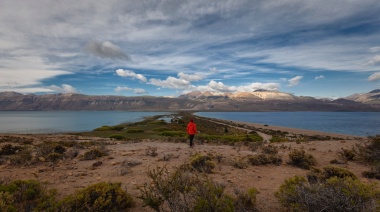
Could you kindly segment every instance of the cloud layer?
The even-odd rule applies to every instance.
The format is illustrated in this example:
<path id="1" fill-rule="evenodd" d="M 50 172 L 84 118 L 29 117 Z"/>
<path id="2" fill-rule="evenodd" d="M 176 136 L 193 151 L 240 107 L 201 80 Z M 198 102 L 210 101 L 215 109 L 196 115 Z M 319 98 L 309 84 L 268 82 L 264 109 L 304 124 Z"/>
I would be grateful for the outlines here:
<path id="1" fill-rule="evenodd" d="M 286 91 L 305 95 L 306 90 L 320 86 L 332 86 L 330 91 L 343 90 L 350 93 L 376 88 L 380 66 L 380 2 L 376 0 L 349 1 L 339 0 L 306 1 L 302 0 L 201 0 L 183 1 L 165 0 L 144 2 L 128 0 L 112 0 L 54 1 L 38 0 L 26 1 L 2 0 L 0 10 L 0 91 L 11 90 L 23 92 L 65 92 L 63 85 L 71 86 L 73 90 L 91 94 L 98 89 L 110 94 L 122 91 L 137 94 L 168 95 L 199 89 L 218 91 L 249 91 L 255 88 L 280 89 Z M 338 84 L 342 78 L 348 81 Z M 55 89 L 50 85 L 61 85 Z M 359 86 L 364 80 L 367 84 Z M 301 84 L 303 89 L 298 89 Z"/>

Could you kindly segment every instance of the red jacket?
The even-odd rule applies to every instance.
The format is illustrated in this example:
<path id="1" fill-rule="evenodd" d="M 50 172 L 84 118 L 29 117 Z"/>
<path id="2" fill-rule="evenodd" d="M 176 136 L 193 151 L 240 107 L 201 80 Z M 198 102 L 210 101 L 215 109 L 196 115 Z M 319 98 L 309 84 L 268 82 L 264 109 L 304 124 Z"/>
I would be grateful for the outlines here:
<path id="1" fill-rule="evenodd" d="M 197 133 L 196 124 L 194 122 L 190 122 L 187 126 L 187 132 L 189 135 L 193 135 Z"/>

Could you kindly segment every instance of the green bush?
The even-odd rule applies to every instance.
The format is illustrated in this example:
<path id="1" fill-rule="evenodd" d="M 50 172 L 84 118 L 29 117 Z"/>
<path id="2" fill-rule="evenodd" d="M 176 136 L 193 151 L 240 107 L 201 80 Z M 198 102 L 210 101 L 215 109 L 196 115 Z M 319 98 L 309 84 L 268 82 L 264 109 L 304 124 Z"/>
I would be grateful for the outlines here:
<path id="1" fill-rule="evenodd" d="M 112 127 L 108 126 L 104 126 L 94 129 L 94 131 L 108 131 L 112 130 Z"/>
<path id="2" fill-rule="evenodd" d="M 95 184 L 81 190 L 76 191 L 75 194 L 71 195 L 67 197 L 61 202 L 60 207 L 60 211 L 123 211 L 134 206 L 134 201 L 131 195 L 122 189 L 121 188 L 121 183 L 113 183 L 102 182 Z"/>
<path id="3" fill-rule="evenodd" d="M 316 165 L 317 163 L 315 157 L 310 154 L 307 154 L 304 150 L 300 150 L 294 149 L 296 150 L 292 150 L 289 154 L 290 161 L 289 162 L 291 165 L 305 169 L 310 169 L 310 167 Z"/>
<path id="4" fill-rule="evenodd" d="M 130 129 L 126 131 L 128 132 L 126 133 L 142 133 L 145 131 L 141 129 Z"/>
<path id="5" fill-rule="evenodd" d="M 0 184 L 0 211 L 56 211 L 57 207 L 57 203 L 55 199 L 56 194 L 56 190 L 47 190 L 40 182 L 33 180 L 17 180 L 7 184 Z"/>
<path id="6" fill-rule="evenodd" d="M 291 211 L 342 211 L 376 211 L 379 209 L 378 202 L 380 200 L 379 191 L 377 191 L 373 185 L 367 185 L 360 182 L 359 180 L 348 177 L 342 178 L 332 177 L 323 182 L 315 184 L 308 184 L 304 178 L 296 176 L 292 178 L 285 180 L 284 184 L 281 185 L 279 190 L 274 194 L 279 200 L 280 203 Z"/>
<path id="7" fill-rule="evenodd" d="M 114 139 L 119 140 L 123 140 L 127 137 L 126 136 L 119 134 L 112 134 L 114 135 L 111 135 L 108 137 Z"/>
<path id="8" fill-rule="evenodd" d="M 102 156 L 107 156 L 108 154 L 106 150 L 104 149 L 99 148 L 96 148 L 92 149 L 84 153 L 83 158 L 83 160 L 93 160 L 97 158 L 104 157 Z"/>
<path id="9" fill-rule="evenodd" d="M 212 160 L 212 155 L 202 155 L 198 153 L 197 153 L 190 158 L 190 165 L 195 169 L 200 172 L 211 173 L 213 168 L 215 168 L 215 164 Z"/>
<path id="10" fill-rule="evenodd" d="M 256 199 L 256 190 L 253 188 L 247 191 L 247 193 L 237 193 L 236 197 L 225 193 L 225 185 L 213 181 L 205 175 L 199 175 L 195 172 L 193 172 L 191 167 L 185 164 L 172 171 L 168 171 L 165 167 L 163 168 L 158 167 L 155 169 L 149 171 L 148 174 L 152 181 L 139 186 L 140 194 L 139 198 L 142 199 L 144 205 L 149 207 L 156 211 L 232 211 L 253 211 Z"/>
<path id="11" fill-rule="evenodd" d="M 355 153 L 353 150 L 346 149 L 342 149 L 339 153 L 339 154 L 344 160 L 349 161 L 353 161 L 355 157 L 356 154 Z"/>

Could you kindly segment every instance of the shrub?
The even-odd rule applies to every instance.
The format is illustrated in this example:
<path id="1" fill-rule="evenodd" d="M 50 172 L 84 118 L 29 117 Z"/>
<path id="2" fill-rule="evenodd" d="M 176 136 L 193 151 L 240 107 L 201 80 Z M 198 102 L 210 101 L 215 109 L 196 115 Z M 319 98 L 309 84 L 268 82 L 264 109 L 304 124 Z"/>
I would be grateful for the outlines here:
<path id="1" fill-rule="evenodd" d="M 366 171 L 362 172 L 362 176 L 367 178 L 374 179 L 380 179 L 380 165 L 378 164 L 376 165 L 373 167 L 372 167 L 370 171 Z"/>
<path id="2" fill-rule="evenodd" d="M 289 139 L 284 137 L 275 136 L 271 136 L 273 137 L 269 140 L 272 144 L 273 143 L 288 142 L 289 142 Z"/>
<path id="3" fill-rule="evenodd" d="M 259 155 L 250 156 L 248 159 L 251 165 L 255 165 L 255 166 L 271 164 L 277 165 L 281 165 L 282 161 L 281 157 L 276 155 L 270 154 L 257 154 Z"/>
<path id="4" fill-rule="evenodd" d="M 265 154 L 277 154 L 278 152 L 278 148 L 276 146 L 268 145 L 266 146 L 262 146 L 262 152 Z"/>
<path id="5" fill-rule="evenodd" d="M 212 155 L 202 155 L 198 153 L 197 153 L 190 158 L 190 165 L 195 169 L 200 172 L 211 173 L 212 169 L 215 168 L 215 164 L 212 160 Z"/>
<path id="6" fill-rule="evenodd" d="M 83 160 L 94 160 L 94 159 L 102 157 L 108 155 L 108 152 L 107 154 L 106 150 L 98 148 L 93 148 L 95 149 L 92 149 L 84 153 L 83 158 Z"/>
<path id="7" fill-rule="evenodd" d="M 254 209 L 256 205 L 256 200 L 258 192 L 255 188 L 249 188 L 246 192 L 240 191 L 242 190 L 235 187 L 234 189 L 236 197 L 235 207 L 236 211 L 250 211 L 250 209 Z"/>
<path id="8" fill-rule="evenodd" d="M 352 150 L 346 149 L 342 149 L 339 153 L 339 154 L 344 160 L 349 161 L 353 161 L 355 157 L 355 152 Z"/>
<path id="9" fill-rule="evenodd" d="M 130 129 L 126 131 L 128 132 L 126 133 L 142 133 L 145 131 L 141 129 Z"/>
<path id="10" fill-rule="evenodd" d="M 294 149 L 296 150 L 292 150 L 289 154 L 290 161 L 289 162 L 291 165 L 305 169 L 310 169 L 310 167 L 316 165 L 316 159 L 311 154 L 307 154 L 304 150 L 300 150 Z"/>
<path id="11" fill-rule="evenodd" d="M 10 159 L 12 165 L 22 165 L 20 166 L 26 165 L 30 165 L 32 161 L 33 157 L 32 155 L 32 151 L 29 149 L 23 149 L 23 150 L 12 156 Z"/>
<path id="12" fill-rule="evenodd" d="M 139 197 L 143 202 L 144 205 L 149 207 L 156 211 L 232 211 L 244 211 L 238 209 L 253 209 L 256 199 L 256 190 L 253 188 L 247 191 L 247 193 L 236 193 L 236 197 L 225 193 L 225 185 L 213 181 L 205 175 L 200 176 L 195 172 L 193 172 L 191 166 L 185 164 L 170 172 L 165 168 L 158 167 L 155 169 L 148 171 L 148 176 L 151 178 L 152 182 L 146 183 L 139 187 L 141 195 Z"/>
<path id="13" fill-rule="evenodd" d="M 120 211 L 125 210 L 134 206 L 134 201 L 131 195 L 122 189 L 121 188 L 121 183 L 113 183 L 101 182 L 96 184 L 95 184 L 81 190 L 76 191 L 75 194 L 71 195 L 67 197 L 61 202 L 60 209 L 63 211 Z"/>
<path id="14" fill-rule="evenodd" d="M 126 137 L 124 135 L 118 134 L 112 134 L 114 135 L 111 135 L 108 137 L 114 139 L 119 140 L 124 140 Z"/>
<path id="15" fill-rule="evenodd" d="M 323 173 L 323 177 L 324 179 L 328 179 L 333 177 L 342 178 L 346 178 L 348 177 L 353 179 L 357 179 L 357 177 L 353 173 L 346 169 L 332 166 L 327 166 L 323 168 L 324 172 Z"/>
<path id="16" fill-rule="evenodd" d="M 366 163 L 375 164 L 380 163 L 380 135 L 378 135 L 374 137 L 370 137 L 370 139 L 369 144 L 364 146 L 358 145 L 356 146 L 358 151 L 358 155 L 360 160 L 366 162 Z"/>
<path id="17" fill-rule="evenodd" d="M 279 191 L 277 191 L 275 195 L 283 206 L 293 211 L 370 211 L 375 211 L 379 208 L 377 202 L 380 200 L 379 195 L 379 191 L 377 191 L 373 185 L 367 185 L 360 182 L 359 180 L 348 177 L 344 178 L 332 177 L 321 183 L 315 184 L 308 184 L 304 178 L 296 176 L 285 181 L 285 183 L 281 185 Z"/>
<path id="18" fill-rule="evenodd" d="M 33 180 L 17 180 L 7 184 L 0 184 L 0 211 L 55 211 L 57 208 L 57 203 L 55 199 L 56 194 L 56 190 L 47 190 L 40 182 Z"/>
<path id="19" fill-rule="evenodd" d="M 248 165 L 246 161 L 245 162 L 244 158 L 241 158 L 233 160 L 232 165 L 234 167 L 240 169 L 244 169 L 248 167 Z"/>
<path id="20" fill-rule="evenodd" d="M 1 147 L 0 154 L 1 155 L 8 155 L 17 154 L 15 153 L 23 148 L 19 146 L 14 146 L 11 144 L 5 144 L 5 145 Z"/>

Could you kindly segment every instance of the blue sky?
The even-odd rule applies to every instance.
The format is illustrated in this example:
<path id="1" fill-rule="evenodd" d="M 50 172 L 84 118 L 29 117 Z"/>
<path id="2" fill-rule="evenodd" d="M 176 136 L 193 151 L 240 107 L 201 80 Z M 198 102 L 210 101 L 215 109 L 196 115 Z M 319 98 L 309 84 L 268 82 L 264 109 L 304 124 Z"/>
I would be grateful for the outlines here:
<path id="1" fill-rule="evenodd" d="M 177 96 L 190 91 L 235 92 L 261 89 L 276 90 L 302 96 L 337 98 L 357 93 L 363 93 L 380 88 L 380 1 L 376 0 L 191 0 L 139 0 L 55 0 L 0 0 L 0 91 L 14 91 L 22 93 L 79 93 L 91 95 L 116 95 L 133 96 L 140 95 L 163 96 Z"/>

